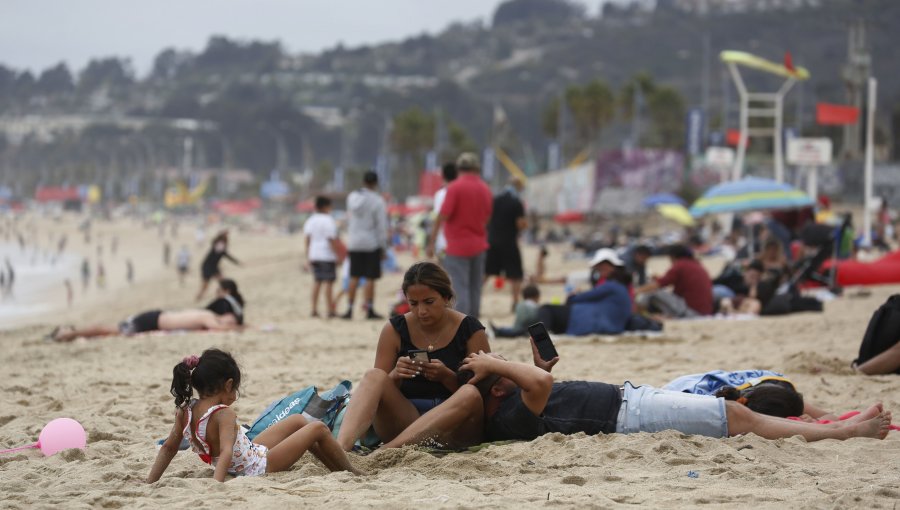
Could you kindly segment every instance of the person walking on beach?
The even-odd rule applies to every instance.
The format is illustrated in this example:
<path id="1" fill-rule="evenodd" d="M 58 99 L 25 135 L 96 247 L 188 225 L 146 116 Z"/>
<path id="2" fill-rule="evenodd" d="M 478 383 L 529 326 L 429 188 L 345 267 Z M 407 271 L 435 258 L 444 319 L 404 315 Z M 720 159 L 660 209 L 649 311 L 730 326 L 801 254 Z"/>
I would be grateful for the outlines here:
<path id="1" fill-rule="evenodd" d="M 227 258 L 237 265 L 240 265 L 239 261 L 227 252 L 228 244 L 228 231 L 224 230 L 217 235 L 212 241 L 210 249 L 203 261 L 201 267 L 201 286 L 195 299 L 200 302 L 209 284 L 210 280 L 214 279 L 218 280 L 222 278 L 222 274 L 219 265 L 223 257 Z"/>
<path id="2" fill-rule="evenodd" d="M 102 261 L 98 261 L 97 266 L 96 281 L 96 285 L 98 289 L 105 289 L 105 269 L 104 265 Z"/>
<path id="3" fill-rule="evenodd" d="M 88 258 L 84 258 L 81 267 L 81 272 L 82 286 L 83 292 L 86 292 L 89 284 L 91 275 L 90 264 Z"/>
<path id="4" fill-rule="evenodd" d="M 134 278 L 134 267 L 131 259 L 130 258 L 126 260 L 126 279 L 129 284 L 133 284 Z"/>
<path id="5" fill-rule="evenodd" d="M 347 294 L 348 300 L 348 311 L 340 318 L 352 320 L 353 306 L 360 277 L 365 279 L 364 295 L 367 319 L 384 319 L 374 311 L 374 303 L 375 281 L 381 277 L 381 264 L 386 255 L 388 244 L 388 232 L 387 209 L 384 199 L 376 192 L 378 185 L 378 175 L 373 171 L 367 171 L 363 178 L 363 187 L 350 193 L 347 199 L 348 227 L 348 241 L 347 245 L 350 264 L 350 282 Z"/>
<path id="6" fill-rule="evenodd" d="M 486 257 L 485 270 L 486 278 L 503 276 L 509 281 L 512 294 L 512 310 L 516 309 L 524 273 L 518 241 L 519 234 L 527 228 L 527 221 L 523 204 L 519 197 L 519 193 L 523 190 L 523 182 L 517 178 L 512 178 L 506 188 L 493 198 L 492 211 L 488 231 L 488 240 L 489 246 Z"/>
<path id="7" fill-rule="evenodd" d="M 457 161 L 458 178 L 449 185 L 441 211 L 434 223 L 426 252 L 428 257 L 434 257 L 437 235 L 443 227 L 447 241 L 446 256 L 443 264 L 451 279 L 457 296 L 456 309 L 466 315 L 478 318 L 480 311 L 481 291 L 485 269 L 485 253 L 488 248 L 486 227 L 491 216 L 493 198 L 490 189 L 480 176 L 480 166 L 477 155 L 470 153 L 462 153 Z"/>
<path id="8" fill-rule="evenodd" d="M 336 313 L 333 297 L 333 284 L 336 278 L 336 266 L 338 262 L 339 243 L 337 226 L 330 213 L 332 205 L 331 200 L 324 196 L 317 196 L 315 202 L 316 212 L 307 219 L 303 227 L 305 237 L 306 265 L 307 271 L 312 271 L 314 279 L 312 291 L 311 317 L 318 317 L 318 297 L 321 288 L 324 284 L 328 317 L 334 317 Z"/>
<path id="9" fill-rule="evenodd" d="M 190 258 L 190 252 L 187 245 L 183 245 L 176 257 L 176 265 L 179 277 L 179 282 L 181 286 L 184 286 L 186 276 L 189 270 Z"/>
<path id="10" fill-rule="evenodd" d="M 3 294 L 5 298 L 10 299 L 14 298 L 15 271 L 9 257 L 5 257 L 5 261 L 7 272 L 5 286 L 3 289 Z"/>
<path id="11" fill-rule="evenodd" d="M 446 162 L 442 168 L 442 176 L 445 184 L 434 194 L 433 219 L 439 215 L 445 199 L 447 191 L 447 187 L 457 178 L 458 174 L 455 162 Z M 437 233 L 435 244 L 435 254 L 439 261 L 443 266 L 443 261 L 447 244 L 443 229 Z"/>
<path id="12" fill-rule="evenodd" d="M 72 307 L 74 299 L 74 293 L 71 281 L 67 278 L 64 283 L 66 289 L 66 293 L 67 307 L 70 308 Z"/>

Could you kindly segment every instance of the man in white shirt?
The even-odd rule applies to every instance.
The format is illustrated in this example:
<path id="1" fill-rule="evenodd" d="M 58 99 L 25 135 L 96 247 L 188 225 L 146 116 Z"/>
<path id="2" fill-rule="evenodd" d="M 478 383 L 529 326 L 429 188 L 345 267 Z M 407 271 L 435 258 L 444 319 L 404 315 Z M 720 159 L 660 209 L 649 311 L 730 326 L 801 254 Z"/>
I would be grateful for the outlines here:
<path id="1" fill-rule="evenodd" d="M 338 261 L 339 241 L 336 223 L 330 214 L 331 208 L 331 200 L 324 196 L 317 196 L 315 203 L 316 212 L 304 223 L 303 231 L 306 238 L 306 269 L 312 271 L 314 278 L 314 284 L 312 290 L 312 317 L 318 317 L 318 296 L 323 282 L 325 287 L 325 294 L 329 318 L 336 315 L 332 291 L 333 283 L 336 278 L 336 265 Z"/>
<path id="2" fill-rule="evenodd" d="M 374 312 L 374 291 L 375 281 L 381 277 L 381 265 L 388 247 L 388 231 L 387 208 L 384 200 L 377 191 L 378 177 L 374 171 L 367 171 L 363 179 L 364 187 L 350 193 L 347 199 L 348 227 L 348 253 L 350 261 L 350 283 L 348 291 L 348 310 L 341 318 L 352 319 L 353 306 L 359 279 L 366 278 L 364 294 L 368 319 L 384 319 L 381 315 Z"/>
<path id="3" fill-rule="evenodd" d="M 442 176 L 445 184 L 434 194 L 433 218 L 437 219 L 447 193 L 447 186 L 456 179 L 458 174 L 455 162 L 446 162 L 442 168 Z M 438 233 L 435 243 L 435 254 L 438 258 L 439 262 L 443 265 L 443 258 L 445 253 L 447 241 L 442 228 Z"/>

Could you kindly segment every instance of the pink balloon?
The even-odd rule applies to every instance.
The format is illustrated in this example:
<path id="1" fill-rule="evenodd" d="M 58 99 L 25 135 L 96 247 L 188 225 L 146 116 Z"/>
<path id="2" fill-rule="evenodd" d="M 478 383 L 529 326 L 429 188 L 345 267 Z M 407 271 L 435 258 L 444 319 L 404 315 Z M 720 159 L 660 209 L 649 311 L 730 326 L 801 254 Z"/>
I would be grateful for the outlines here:
<path id="1" fill-rule="evenodd" d="M 76 448 L 83 449 L 86 445 L 86 435 L 85 431 L 80 423 L 70 418 L 59 418 L 51 421 L 41 431 L 37 444 L 45 456 L 50 456 L 62 450 Z"/>

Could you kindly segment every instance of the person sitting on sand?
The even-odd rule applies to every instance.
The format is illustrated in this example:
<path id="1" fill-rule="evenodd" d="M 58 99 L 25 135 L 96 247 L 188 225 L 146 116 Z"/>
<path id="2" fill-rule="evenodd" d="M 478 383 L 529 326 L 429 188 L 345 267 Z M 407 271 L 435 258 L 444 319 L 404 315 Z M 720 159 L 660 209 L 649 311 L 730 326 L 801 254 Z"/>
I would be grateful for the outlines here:
<path id="1" fill-rule="evenodd" d="M 545 304 L 538 309 L 538 320 L 544 323 L 550 332 L 572 335 L 605 334 L 618 334 L 624 332 L 632 314 L 632 301 L 628 291 L 632 277 L 622 266 L 613 266 L 605 260 L 601 265 L 610 264 L 613 269 L 604 275 L 602 283 L 587 291 L 570 296 L 564 305 Z"/>
<path id="2" fill-rule="evenodd" d="M 560 358 L 546 362 L 540 358 L 532 341 L 535 365 L 511 362 L 494 354 L 476 353 L 466 358 L 460 369 L 473 373 L 467 384 L 471 389 L 460 389 L 452 397 L 404 431 L 401 439 L 403 444 L 420 443 L 454 428 L 468 415 L 463 410 L 480 403 L 484 406 L 486 441 L 531 440 L 551 432 L 574 434 L 580 432 L 591 434 L 652 432 L 675 430 L 685 433 L 719 438 L 752 433 L 771 440 L 800 435 L 808 441 L 862 437 L 884 439 L 890 430 L 891 414 L 878 402 L 855 417 L 837 423 L 817 424 L 765 415 L 753 411 L 738 401 L 703 395 L 693 395 L 626 383 L 622 386 L 599 382 L 577 381 L 555 382 L 549 370 Z"/>
<path id="3" fill-rule="evenodd" d="M 449 276 L 439 265 L 429 262 L 419 262 L 410 267 L 403 277 L 402 290 L 410 306 L 409 312 L 391 318 L 383 328 L 377 346 L 374 368 L 368 370 L 354 391 L 338 436 L 338 441 L 345 450 L 351 450 L 357 440 L 373 425 L 375 432 L 382 441 L 390 442 L 412 423 L 449 398 L 460 387 L 455 373 L 467 355 L 490 349 L 484 326 L 476 319 L 450 308 L 455 295 Z M 479 405 L 470 409 L 471 416 L 458 422 L 456 427 L 441 437 L 449 443 L 475 444 L 481 440 L 483 422 Z M 428 361 L 413 361 L 410 352 L 427 351 Z"/>
<path id="4" fill-rule="evenodd" d="M 170 311 L 154 310 L 143 312 L 130 317 L 116 325 L 97 325 L 80 328 L 56 328 L 47 338 L 57 342 L 70 342 L 80 337 L 91 338 L 115 335 L 131 336 L 140 333 L 155 331 L 196 330 L 223 331 L 241 329 L 244 324 L 244 301 L 234 280 L 224 279 L 219 282 L 217 298 L 208 305 L 206 309 L 191 309 Z"/>
<path id="5" fill-rule="evenodd" d="M 672 265 L 667 274 L 633 290 L 639 305 L 654 313 L 658 312 L 670 317 L 681 318 L 711 315 L 713 311 L 713 301 L 712 284 L 708 272 L 694 256 L 690 248 L 683 245 L 673 245 L 668 250 Z M 673 287 L 671 292 L 662 290 L 669 286 Z"/>
<path id="6" fill-rule="evenodd" d="M 227 474 L 235 476 L 258 476 L 268 473 L 289 470 L 309 449 L 330 471 L 348 471 L 359 474 L 333 437 L 327 426 L 321 422 L 309 422 L 300 414 L 290 415 L 257 435 L 252 443 L 238 424 L 236 413 L 229 407 L 237 400 L 241 377 L 240 369 L 231 354 L 217 349 L 207 349 L 200 357 L 188 356 L 174 367 L 171 393 L 175 398 L 175 422 L 169 436 L 162 445 L 147 480 L 149 484 L 158 481 L 178 451 L 182 440 L 187 439 L 202 461 L 214 467 L 214 479 L 223 483 Z M 194 388 L 199 398 L 193 399 Z"/>

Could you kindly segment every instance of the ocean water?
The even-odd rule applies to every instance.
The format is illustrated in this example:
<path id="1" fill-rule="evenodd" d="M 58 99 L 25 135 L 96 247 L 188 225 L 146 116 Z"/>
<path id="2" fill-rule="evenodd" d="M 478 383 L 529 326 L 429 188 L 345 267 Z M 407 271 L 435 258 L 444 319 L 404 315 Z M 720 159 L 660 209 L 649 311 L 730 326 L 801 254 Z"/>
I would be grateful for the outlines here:
<path id="1" fill-rule="evenodd" d="M 78 289 L 80 284 L 78 269 L 80 259 L 76 255 L 63 253 L 61 256 L 27 246 L 24 251 L 17 244 L 7 243 L 0 243 L 0 271 L 3 275 L 4 285 L 8 280 L 8 269 L 5 261 L 9 260 L 15 274 L 11 295 L 0 290 L 0 329 L 7 329 L 15 324 L 17 319 L 36 316 L 56 306 L 65 305 L 66 293 L 64 281 L 70 279 L 74 289 Z"/>

